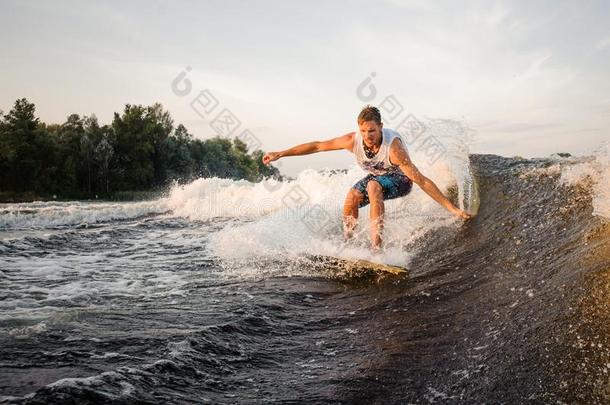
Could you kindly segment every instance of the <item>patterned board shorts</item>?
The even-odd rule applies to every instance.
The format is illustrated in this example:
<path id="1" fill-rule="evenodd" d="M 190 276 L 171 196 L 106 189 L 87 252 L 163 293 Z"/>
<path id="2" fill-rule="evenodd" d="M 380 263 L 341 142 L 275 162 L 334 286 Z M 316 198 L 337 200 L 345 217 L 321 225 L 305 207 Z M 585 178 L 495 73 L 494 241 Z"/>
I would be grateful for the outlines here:
<path id="1" fill-rule="evenodd" d="M 369 197 L 366 189 L 368 182 L 372 180 L 376 181 L 381 185 L 383 194 L 383 199 L 386 200 L 397 198 L 407 195 L 412 190 L 412 180 L 403 174 L 396 172 L 392 173 L 388 173 L 383 175 L 377 175 L 369 174 L 351 187 L 362 193 L 364 197 L 362 202 L 358 206 L 363 207 L 369 204 Z"/>

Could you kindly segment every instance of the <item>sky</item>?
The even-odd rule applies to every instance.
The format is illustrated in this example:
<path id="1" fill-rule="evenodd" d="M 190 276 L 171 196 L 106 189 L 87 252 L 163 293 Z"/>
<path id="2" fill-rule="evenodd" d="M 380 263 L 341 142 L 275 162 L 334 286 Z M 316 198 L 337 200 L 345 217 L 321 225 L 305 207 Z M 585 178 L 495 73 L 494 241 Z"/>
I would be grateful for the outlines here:
<path id="1" fill-rule="evenodd" d="M 610 139 L 610 1 L 421 1 L 417 0 L 343 1 L 63 1 L 0 0 L 0 110 L 9 111 L 16 99 L 24 97 L 36 104 L 38 116 L 47 123 L 63 123 L 69 114 L 96 115 L 101 123 L 110 123 L 114 112 L 121 112 L 126 104 L 148 105 L 159 102 L 197 138 L 243 135 L 264 150 L 281 150 L 307 141 L 328 139 L 355 130 L 357 114 L 365 103 L 380 105 L 390 97 L 401 104 L 403 112 L 415 117 L 451 119 L 462 122 L 474 135 L 473 153 L 491 153 L 505 156 L 542 157 L 558 152 L 587 155 Z M 283 160 L 282 172 L 293 174 L 306 168 L 348 167 L 354 159 L 346 152 L 338 151 Z M 222 127 L 216 117 L 226 118 L 228 113 L 236 124 Z"/>

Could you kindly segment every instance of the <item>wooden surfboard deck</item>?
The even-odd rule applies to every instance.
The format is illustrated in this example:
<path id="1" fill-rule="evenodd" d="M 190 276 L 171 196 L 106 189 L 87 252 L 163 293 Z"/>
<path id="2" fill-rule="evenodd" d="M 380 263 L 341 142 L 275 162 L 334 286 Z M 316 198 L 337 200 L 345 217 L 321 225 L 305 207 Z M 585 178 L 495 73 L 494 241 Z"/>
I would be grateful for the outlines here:
<path id="1" fill-rule="evenodd" d="M 360 274 L 373 272 L 382 275 L 408 276 L 408 271 L 406 268 L 399 266 L 373 262 L 363 259 L 350 259 L 321 255 L 309 255 L 308 258 L 317 265 L 320 265 L 337 269 L 352 273 Z"/>

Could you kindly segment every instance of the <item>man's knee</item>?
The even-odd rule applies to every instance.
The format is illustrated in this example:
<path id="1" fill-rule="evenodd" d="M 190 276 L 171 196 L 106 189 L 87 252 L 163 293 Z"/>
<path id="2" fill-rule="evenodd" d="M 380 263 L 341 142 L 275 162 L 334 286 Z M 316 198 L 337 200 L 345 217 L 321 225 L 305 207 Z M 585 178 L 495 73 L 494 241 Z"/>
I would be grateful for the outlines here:
<path id="1" fill-rule="evenodd" d="M 363 201 L 364 195 L 359 191 L 355 189 L 350 189 L 346 198 L 346 202 L 354 205 L 359 204 Z"/>
<path id="2" fill-rule="evenodd" d="M 380 184 L 376 181 L 369 181 L 367 185 L 367 191 L 370 199 L 372 200 L 373 198 L 377 199 L 382 198 L 382 188 Z"/>

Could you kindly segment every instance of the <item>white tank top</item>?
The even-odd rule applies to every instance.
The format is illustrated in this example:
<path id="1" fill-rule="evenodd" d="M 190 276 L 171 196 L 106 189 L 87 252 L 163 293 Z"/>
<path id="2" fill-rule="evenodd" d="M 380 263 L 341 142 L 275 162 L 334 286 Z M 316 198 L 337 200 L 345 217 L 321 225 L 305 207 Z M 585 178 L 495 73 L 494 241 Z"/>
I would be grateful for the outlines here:
<path id="1" fill-rule="evenodd" d="M 353 152 L 355 154 L 357 162 L 362 169 L 374 175 L 381 175 L 393 172 L 398 171 L 399 167 L 390 163 L 390 145 L 395 138 L 401 139 L 399 133 L 395 130 L 383 128 L 382 131 L 382 143 L 376 155 L 372 158 L 368 158 L 365 153 L 363 144 L 363 140 L 359 129 L 356 129 L 354 137 Z"/>

